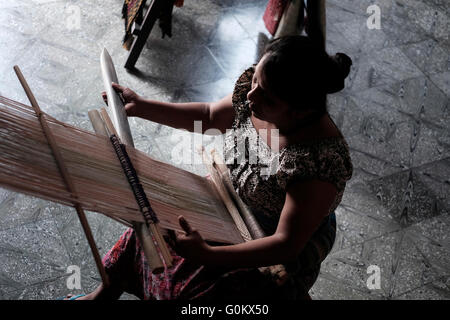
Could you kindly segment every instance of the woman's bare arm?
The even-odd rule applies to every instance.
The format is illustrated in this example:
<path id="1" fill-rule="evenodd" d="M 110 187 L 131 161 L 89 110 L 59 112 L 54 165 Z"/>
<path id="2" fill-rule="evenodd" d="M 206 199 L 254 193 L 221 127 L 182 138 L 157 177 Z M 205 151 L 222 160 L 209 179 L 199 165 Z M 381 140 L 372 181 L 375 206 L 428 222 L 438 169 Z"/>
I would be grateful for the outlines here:
<path id="1" fill-rule="evenodd" d="M 216 102 L 211 102 L 169 103 L 143 99 L 142 101 L 143 105 L 140 109 L 138 116 L 142 118 L 156 122 L 179 129 L 185 129 L 194 133 L 194 121 L 201 121 L 201 133 L 205 133 L 205 131 L 212 129 L 218 129 L 221 133 L 225 133 L 226 129 L 231 128 L 235 113 L 231 101 L 231 95 L 229 95 Z"/>
<path id="2" fill-rule="evenodd" d="M 336 188 L 330 183 L 317 180 L 295 183 L 288 188 L 285 202 L 277 229 L 274 235 L 240 244 L 225 246 L 209 246 L 204 244 L 198 234 L 181 236 L 178 240 L 178 247 L 182 256 L 186 256 L 206 265 L 229 267 L 233 268 L 246 267 L 256 267 L 280 264 L 291 261 L 297 257 L 325 217 L 337 194 Z"/>
<path id="3" fill-rule="evenodd" d="M 221 133 L 225 133 L 226 129 L 230 129 L 234 119 L 235 113 L 232 103 L 231 94 L 216 102 L 205 102 L 175 103 L 163 102 L 142 98 L 130 89 L 113 83 L 114 89 L 121 94 L 125 102 L 125 108 L 128 116 L 135 116 L 175 128 L 180 129 L 185 129 L 194 133 L 194 121 L 201 121 L 201 134 L 210 129 L 218 129 Z M 215 134 L 211 130 L 210 133 Z"/>

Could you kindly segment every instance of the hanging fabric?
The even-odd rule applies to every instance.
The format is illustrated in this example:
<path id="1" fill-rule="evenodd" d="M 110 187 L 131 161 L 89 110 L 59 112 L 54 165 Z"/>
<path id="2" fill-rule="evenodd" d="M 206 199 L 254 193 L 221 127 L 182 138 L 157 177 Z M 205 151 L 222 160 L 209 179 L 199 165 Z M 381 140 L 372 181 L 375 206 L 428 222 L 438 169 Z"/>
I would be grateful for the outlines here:
<path id="1" fill-rule="evenodd" d="M 125 35 L 123 39 L 123 47 L 129 51 L 133 42 L 134 38 L 132 31 L 132 27 L 134 22 L 142 23 L 143 17 L 143 10 L 146 4 L 146 0 L 125 0 L 123 5 L 122 12 L 122 17 L 125 21 Z M 174 6 L 179 7 L 183 6 L 185 0 L 164 0 L 158 14 L 159 24 L 162 34 L 162 39 L 166 35 L 170 37 L 172 36 L 172 14 Z M 160 0 L 152 0 L 155 1 L 162 1 Z"/>

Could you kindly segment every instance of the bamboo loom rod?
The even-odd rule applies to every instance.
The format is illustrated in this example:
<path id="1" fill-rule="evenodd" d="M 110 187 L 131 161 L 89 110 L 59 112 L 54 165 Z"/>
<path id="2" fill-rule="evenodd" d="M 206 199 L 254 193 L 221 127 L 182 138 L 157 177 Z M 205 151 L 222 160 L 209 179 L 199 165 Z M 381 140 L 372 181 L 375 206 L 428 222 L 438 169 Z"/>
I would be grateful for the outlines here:
<path id="1" fill-rule="evenodd" d="M 112 82 L 119 83 L 112 58 L 105 47 L 102 51 L 100 58 L 103 81 L 112 113 L 118 138 L 126 145 L 134 147 L 133 140 L 123 102 L 112 86 Z M 155 273 L 160 272 L 164 269 L 164 264 L 171 267 L 171 256 L 168 261 L 164 261 L 165 254 L 168 252 L 167 246 L 160 233 L 158 226 L 153 226 L 150 223 L 150 228 L 140 223 L 133 222 L 134 228 L 138 237 L 141 241 L 144 251 L 147 255 L 147 259 Z M 157 246 L 161 250 L 163 260 L 160 256 L 159 256 Z M 107 129 L 108 127 L 107 120 L 104 118 Z M 149 239 L 155 239 L 157 245 L 152 241 Z"/>
<path id="2" fill-rule="evenodd" d="M 242 217 L 253 239 L 262 238 L 266 236 L 256 219 L 249 209 L 235 191 L 228 173 L 228 169 L 221 158 L 217 153 L 215 149 L 211 149 L 211 153 L 213 161 L 213 165 L 217 170 L 228 192 L 238 207 Z"/>
<path id="3" fill-rule="evenodd" d="M 100 255 L 83 209 L 77 200 L 75 187 L 71 179 L 53 135 L 38 104 L 19 67 L 14 65 L 14 70 L 29 100 L 37 115 L 45 136 L 51 149 L 63 180 L 70 193 L 73 195 L 73 203 L 92 252 L 98 270 L 101 276 L 104 286 L 108 287 L 110 283 L 101 259 Z"/>
<path id="4" fill-rule="evenodd" d="M 102 120 L 102 118 L 100 114 L 97 110 L 92 110 L 87 113 L 90 119 L 90 120 L 95 132 L 101 135 L 106 136 L 108 135 L 104 124 Z M 133 227 L 132 223 L 123 219 L 110 217 L 113 219 L 129 227 Z"/>
<path id="5" fill-rule="evenodd" d="M 161 231 L 158 223 L 150 223 L 149 226 L 151 233 L 155 238 L 156 243 L 162 254 L 163 260 L 166 264 L 166 266 L 171 267 L 173 258 L 172 257 L 161 234 Z M 103 120 L 103 125 L 106 131 L 107 135 L 109 130 L 114 130 L 114 127 L 110 118 L 105 108 L 101 108 L 99 115 L 100 119 Z"/>
<path id="6" fill-rule="evenodd" d="M 258 237 L 252 237 L 249 228 L 258 228 L 254 225 L 250 226 L 245 224 L 238 209 L 236 207 L 226 189 L 225 184 L 226 184 L 224 176 L 220 174 L 218 166 L 214 166 L 215 162 L 223 164 L 223 160 L 216 154 L 215 150 L 212 150 L 212 160 L 207 154 L 203 146 L 199 151 L 202 153 L 202 158 L 211 176 L 213 183 L 224 202 L 238 229 L 241 233 L 242 238 L 246 241 L 250 241 L 254 239 L 258 239 Z M 257 268 L 264 273 L 270 273 L 276 279 L 276 283 L 281 286 L 288 280 L 288 274 L 283 264 Z M 265 236 L 264 232 L 260 229 L 260 230 L 253 231 L 260 236 L 259 239 Z"/>
<path id="7" fill-rule="evenodd" d="M 217 191 L 222 199 L 226 207 L 242 237 L 245 241 L 249 241 L 253 239 L 239 212 L 234 204 L 225 187 L 221 177 L 213 165 L 213 161 L 212 160 L 207 153 L 203 145 L 198 151 L 202 156 L 203 161 L 208 171 L 215 186 Z"/>
<path id="8" fill-rule="evenodd" d="M 153 273 L 161 273 L 164 269 L 164 263 L 159 254 L 155 243 L 154 234 L 152 236 L 152 230 L 149 230 L 144 223 L 131 222 L 135 231 L 137 236 L 142 244 L 143 250 L 146 257 L 149 265 Z M 108 114 L 104 108 L 102 108 L 99 114 L 100 119 L 103 121 L 103 124 L 106 131 L 106 136 L 109 137 L 114 134 L 118 136 L 114 126 Z M 132 139 L 130 135 L 128 139 Z"/>
<path id="9" fill-rule="evenodd" d="M 105 136 L 109 135 L 108 134 L 104 124 L 102 120 L 102 118 L 100 114 L 97 110 L 92 110 L 88 112 L 88 113 L 92 126 L 93 124 L 94 131 L 98 134 Z M 119 218 L 115 218 L 111 217 L 117 221 L 122 223 L 128 226 L 128 227 L 132 227 L 133 226 L 131 222 Z"/>
<path id="10" fill-rule="evenodd" d="M 107 137 L 108 135 L 104 124 L 102 118 L 100 114 L 97 110 L 89 110 L 88 113 L 89 118 L 96 134 L 101 135 Z"/>
<path id="11" fill-rule="evenodd" d="M 143 240 L 147 242 L 146 246 L 143 245 L 144 251 L 148 260 L 149 265 L 154 273 L 159 273 L 164 270 L 164 266 L 168 267 L 172 266 L 172 257 L 162 236 L 159 228 L 158 223 L 148 223 L 148 229 L 146 224 L 133 222 L 133 225 L 138 231 Z M 102 108 L 99 115 L 103 121 L 104 126 L 107 132 L 107 136 L 110 136 L 116 132 L 111 120 L 105 108 Z M 131 132 L 130 137 L 131 139 Z"/>

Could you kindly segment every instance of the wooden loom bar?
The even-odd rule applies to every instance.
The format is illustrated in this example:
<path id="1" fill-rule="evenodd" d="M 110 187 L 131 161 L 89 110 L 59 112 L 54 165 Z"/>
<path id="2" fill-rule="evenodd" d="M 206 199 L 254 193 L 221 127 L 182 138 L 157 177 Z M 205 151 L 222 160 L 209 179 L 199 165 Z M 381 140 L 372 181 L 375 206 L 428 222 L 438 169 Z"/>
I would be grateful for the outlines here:
<path id="1" fill-rule="evenodd" d="M 205 165 L 209 173 L 216 190 L 219 194 L 223 201 L 238 229 L 244 241 L 249 241 L 253 239 L 239 212 L 234 204 L 225 187 L 221 177 L 213 165 L 213 162 L 202 146 L 200 151 Z"/>
<path id="2" fill-rule="evenodd" d="M 155 240 L 160 250 L 164 261 L 167 267 L 171 267 L 173 259 L 162 236 L 160 227 L 158 223 L 150 223 L 149 226 L 151 234 L 155 237 Z M 101 119 L 103 119 L 106 130 L 111 129 L 109 130 L 114 130 L 114 127 L 110 118 L 105 108 L 101 108 L 100 115 Z M 131 133 L 129 138 L 131 139 Z"/>
<path id="3" fill-rule="evenodd" d="M 262 238 L 266 236 L 264 232 L 255 218 L 248 208 L 236 192 L 233 186 L 229 176 L 228 169 L 221 158 L 217 153 L 214 148 L 211 152 L 213 161 L 213 165 L 217 170 L 221 178 L 221 179 L 229 194 L 231 196 L 238 207 L 242 217 L 253 239 Z"/>
<path id="4" fill-rule="evenodd" d="M 144 250 L 148 259 L 148 261 L 154 273 L 163 272 L 164 266 L 169 267 L 172 265 L 172 257 L 162 236 L 158 223 L 148 223 L 148 230 L 146 225 L 141 223 L 133 223 L 133 226 L 141 238 L 147 242 L 145 245 L 143 243 Z M 109 116 L 105 108 L 102 108 L 100 112 L 100 117 L 102 120 L 108 136 L 115 133 L 115 129 Z M 160 250 L 161 257 L 160 257 L 157 249 Z M 131 139 L 131 134 L 129 134 L 129 139 Z"/>
<path id="5" fill-rule="evenodd" d="M 148 263 L 150 267 L 154 273 L 161 273 L 164 269 L 164 264 L 162 260 L 159 255 L 152 236 L 150 232 L 143 223 L 132 222 L 132 226 L 135 231 L 137 236 L 139 240 L 142 244 L 142 247 Z M 110 119 L 106 109 L 102 108 L 99 115 L 100 118 L 103 122 L 103 126 L 106 132 L 106 137 L 108 137 L 112 134 L 117 135 L 115 128 Z"/>
<path id="6" fill-rule="evenodd" d="M 89 110 L 88 113 L 89 118 L 96 134 L 101 135 L 106 137 L 109 135 L 108 134 L 101 116 L 98 110 Z"/>
<path id="7" fill-rule="evenodd" d="M 158 228 L 152 225 L 157 223 L 156 215 L 151 207 L 146 195 L 140 183 L 135 183 L 139 180 L 136 172 L 134 175 L 130 170 L 133 166 L 131 161 L 124 146 L 134 148 L 134 144 L 125 109 L 122 99 L 112 86 L 113 82 L 119 84 L 113 61 L 106 48 L 103 48 L 100 59 L 103 80 L 115 126 L 112 125 L 106 110 L 102 110 L 102 114 L 109 137 L 116 154 L 120 161 L 123 171 L 126 175 L 135 199 L 139 206 L 139 210 L 143 216 L 145 221 L 145 225 L 138 222 L 133 222 L 134 230 L 144 249 L 149 264 L 154 273 L 158 273 L 163 271 L 165 266 L 169 267 L 173 264 L 171 255 L 167 255 L 168 250 Z M 117 133 L 113 134 L 116 128 Z"/>
<path id="8" fill-rule="evenodd" d="M 53 135 L 36 100 L 21 71 L 18 66 L 14 66 L 14 70 L 28 98 L 38 117 L 38 118 L 53 154 L 62 177 L 65 184 L 74 197 L 73 203 L 92 252 L 99 272 L 101 276 L 104 286 L 108 287 L 110 283 L 104 267 L 97 247 L 83 209 L 77 199 L 75 187 L 71 179 Z"/>
<path id="9" fill-rule="evenodd" d="M 107 136 L 107 132 L 104 123 L 100 114 L 97 110 L 92 110 L 87 113 L 90 119 L 90 120 L 95 132 L 100 135 Z M 110 216 L 110 218 L 111 218 L 127 226 L 128 227 L 133 227 L 132 223 L 123 219 L 118 218 Z"/>
<path id="10" fill-rule="evenodd" d="M 223 161 L 215 151 L 214 148 L 211 152 L 212 156 L 212 161 L 208 156 L 203 146 L 199 152 L 202 152 L 203 160 L 211 176 L 213 183 L 224 202 L 237 226 L 238 229 L 241 233 L 241 235 L 245 241 L 251 241 L 251 240 L 265 237 L 265 235 L 254 217 L 246 207 L 244 208 L 245 213 L 239 211 L 231 199 L 230 194 L 225 186 L 228 177 L 225 173 L 229 171 L 224 167 L 219 168 L 219 164 L 223 165 Z M 288 280 L 288 274 L 283 264 L 257 268 L 264 273 L 269 273 L 276 279 L 276 283 L 281 286 Z M 247 218 L 253 223 L 249 225 L 244 222 L 240 215 L 247 214 Z M 255 234 L 257 236 L 252 237 L 251 233 Z M 249 228 L 253 228 L 252 232 L 250 232 Z M 224 170 L 221 175 L 221 169 Z M 239 195 L 235 195 L 238 199 Z M 235 192 L 231 186 L 231 189 Z"/>

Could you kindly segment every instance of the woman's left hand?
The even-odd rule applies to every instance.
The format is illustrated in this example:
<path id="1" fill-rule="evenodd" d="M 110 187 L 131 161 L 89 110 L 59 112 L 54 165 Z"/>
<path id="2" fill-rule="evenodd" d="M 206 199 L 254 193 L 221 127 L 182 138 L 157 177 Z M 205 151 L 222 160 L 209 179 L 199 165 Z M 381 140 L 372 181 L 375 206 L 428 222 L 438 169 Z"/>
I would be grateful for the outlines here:
<path id="1" fill-rule="evenodd" d="M 198 263 L 203 264 L 207 261 L 210 251 L 210 247 L 204 240 L 199 233 L 199 232 L 192 228 L 183 216 L 178 216 L 180 227 L 184 230 L 184 234 L 179 232 L 170 232 L 171 244 L 177 254 L 185 258 Z"/>

